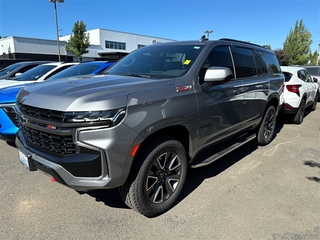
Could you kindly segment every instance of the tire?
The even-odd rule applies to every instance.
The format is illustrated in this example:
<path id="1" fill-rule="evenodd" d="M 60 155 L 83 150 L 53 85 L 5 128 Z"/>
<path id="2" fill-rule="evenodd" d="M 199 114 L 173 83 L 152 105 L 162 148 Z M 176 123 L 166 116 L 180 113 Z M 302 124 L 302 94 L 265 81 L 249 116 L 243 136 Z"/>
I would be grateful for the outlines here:
<path id="1" fill-rule="evenodd" d="M 317 103 L 320 95 L 318 92 L 315 97 L 314 101 L 310 108 L 311 111 L 315 111 L 317 107 Z"/>
<path id="2" fill-rule="evenodd" d="M 265 112 L 263 119 L 257 132 L 257 141 L 258 145 L 263 146 L 268 144 L 273 140 L 275 132 L 276 122 L 276 111 L 274 106 L 270 105 L 268 105 L 267 109 Z"/>
<path id="3" fill-rule="evenodd" d="M 126 182 L 119 190 L 122 198 L 127 205 L 134 210 L 147 217 L 155 217 L 167 211 L 173 206 L 179 195 L 184 185 L 187 173 L 187 154 L 182 144 L 176 140 L 171 138 L 162 138 L 143 148 L 141 153 L 137 156 L 138 158 Z"/>
<path id="4" fill-rule="evenodd" d="M 305 100 L 303 99 L 302 98 L 298 112 L 297 111 L 296 115 L 294 115 L 292 119 L 292 123 L 297 124 L 301 124 L 303 121 L 304 116 L 305 112 Z"/>

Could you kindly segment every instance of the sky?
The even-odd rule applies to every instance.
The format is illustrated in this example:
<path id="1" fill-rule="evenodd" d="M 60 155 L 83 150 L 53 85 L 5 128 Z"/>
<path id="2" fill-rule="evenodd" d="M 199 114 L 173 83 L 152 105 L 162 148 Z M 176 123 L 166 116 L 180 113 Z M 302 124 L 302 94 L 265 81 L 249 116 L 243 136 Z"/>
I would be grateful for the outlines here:
<path id="1" fill-rule="evenodd" d="M 210 40 L 222 38 L 230 38 L 247 41 L 261 45 L 270 45 L 273 50 L 283 48 L 283 44 L 290 31 L 294 29 L 296 22 L 302 20 L 305 27 L 312 35 L 311 52 L 318 51 L 320 40 L 320 0 L 65 0 L 64 3 L 56 3 L 57 8 L 59 35 L 63 36 L 72 34 L 72 29 L 75 22 L 83 20 L 87 30 L 99 28 L 103 29 L 176 40 L 199 40 L 206 30 L 212 30 L 209 36 Z M 54 4 L 48 0 L 0 0 L 0 36 L 16 36 L 56 40 L 56 26 Z"/>

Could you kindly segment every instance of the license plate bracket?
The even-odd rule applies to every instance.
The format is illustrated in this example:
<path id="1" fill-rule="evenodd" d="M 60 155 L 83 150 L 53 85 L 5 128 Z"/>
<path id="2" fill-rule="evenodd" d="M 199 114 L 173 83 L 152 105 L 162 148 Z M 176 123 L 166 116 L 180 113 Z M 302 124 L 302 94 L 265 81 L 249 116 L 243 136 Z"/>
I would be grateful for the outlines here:
<path id="1" fill-rule="evenodd" d="M 31 155 L 28 155 L 24 153 L 20 150 L 18 150 L 19 156 L 19 160 L 21 164 L 22 162 L 22 165 L 26 167 L 29 171 L 33 171 L 36 169 L 33 166 L 31 158 Z"/>

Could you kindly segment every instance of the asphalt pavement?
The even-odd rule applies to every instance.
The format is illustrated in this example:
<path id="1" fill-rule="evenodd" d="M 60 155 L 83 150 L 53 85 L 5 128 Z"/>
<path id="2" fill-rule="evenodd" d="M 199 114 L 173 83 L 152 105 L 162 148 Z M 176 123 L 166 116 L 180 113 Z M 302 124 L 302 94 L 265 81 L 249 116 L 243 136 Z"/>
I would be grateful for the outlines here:
<path id="1" fill-rule="evenodd" d="M 247 144 L 210 165 L 201 168 L 189 170 L 186 185 L 178 202 L 170 211 L 158 217 L 149 219 L 140 215 L 123 204 L 116 189 L 94 191 L 88 194 L 80 194 L 71 189 L 51 181 L 50 177 L 38 171 L 30 172 L 19 163 L 17 149 L 0 140 L 0 157 L 1 161 L 0 174 L 0 239 L 111 239 L 230 239 L 234 239 L 311 240 L 320 239 L 320 104 L 315 112 L 308 112 L 301 125 L 290 124 L 285 121 L 278 122 L 276 137 L 268 146 L 258 147 L 251 143 Z"/>

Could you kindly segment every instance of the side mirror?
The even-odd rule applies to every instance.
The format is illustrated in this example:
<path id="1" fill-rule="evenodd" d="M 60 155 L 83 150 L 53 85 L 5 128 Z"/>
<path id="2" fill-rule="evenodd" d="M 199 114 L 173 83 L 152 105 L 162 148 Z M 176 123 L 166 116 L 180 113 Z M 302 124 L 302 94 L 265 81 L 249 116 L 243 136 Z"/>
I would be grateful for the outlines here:
<path id="1" fill-rule="evenodd" d="M 17 77 L 21 75 L 23 73 L 19 73 L 19 72 L 15 74 L 15 77 Z"/>
<path id="2" fill-rule="evenodd" d="M 229 68 L 225 67 L 217 67 L 213 66 L 213 67 L 208 68 L 205 74 L 204 81 L 207 82 L 217 82 L 226 81 L 230 80 L 233 74 L 231 70 Z"/>
<path id="3" fill-rule="evenodd" d="M 318 81 L 319 80 L 315 77 L 313 77 L 313 80 L 316 84 Z"/>

